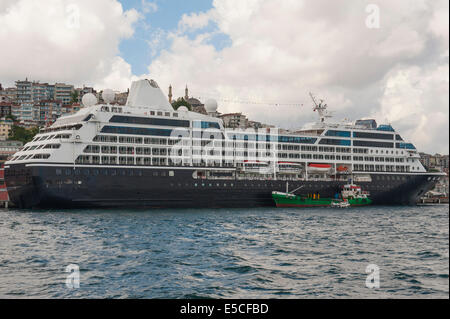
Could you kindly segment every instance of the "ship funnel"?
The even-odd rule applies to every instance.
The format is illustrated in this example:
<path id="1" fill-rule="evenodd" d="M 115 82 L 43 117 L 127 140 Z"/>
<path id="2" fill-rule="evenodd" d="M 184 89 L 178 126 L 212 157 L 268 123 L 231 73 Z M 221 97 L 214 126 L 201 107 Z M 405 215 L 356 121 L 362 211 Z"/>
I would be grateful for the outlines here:
<path id="1" fill-rule="evenodd" d="M 126 104 L 126 106 L 133 107 L 145 107 L 157 110 L 173 111 L 173 108 L 162 91 L 154 80 L 149 80 L 145 79 L 145 80 L 134 81 L 131 86 Z"/>

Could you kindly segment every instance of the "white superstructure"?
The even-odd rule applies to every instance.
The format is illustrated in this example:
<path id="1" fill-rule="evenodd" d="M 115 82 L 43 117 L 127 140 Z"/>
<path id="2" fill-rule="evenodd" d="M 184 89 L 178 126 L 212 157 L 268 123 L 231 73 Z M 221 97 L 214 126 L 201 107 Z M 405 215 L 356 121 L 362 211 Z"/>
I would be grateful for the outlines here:
<path id="1" fill-rule="evenodd" d="M 225 130 L 221 119 L 184 110 L 175 111 L 153 79 L 133 82 L 126 106 L 119 106 L 104 104 L 85 107 L 75 114 L 59 118 L 52 126 L 41 130 L 39 134 L 10 160 L 6 164 L 30 163 L 77 164 L 100 166 L 129 166 L 152 167 L 170 166 L 175 168 L 198 167 L 240 171 L 245 172 L 246 163 L 267 163 L 270 168 L 258 171 L 264 178 L 280 178 L 277 174 L 284 174 L 296 179 L 323 178 L 328 177 L 308 169 L 312 163 L 331 165 L 328 175 L 395 173 L 424 173 L 425 169 L 419 161 L 420 157 L 414 145 L 406 141 L 389 125 L 378 125 L 373 121 L 358 121 L 352 124 L 328 123 L 324 105 L 315 105 L 320 114 L 320 121 L 306 130 L 288 131 L 279 129 Z M 212 101 L 208 101 L 208 112 L 215 113 L 218 106 Z"/>

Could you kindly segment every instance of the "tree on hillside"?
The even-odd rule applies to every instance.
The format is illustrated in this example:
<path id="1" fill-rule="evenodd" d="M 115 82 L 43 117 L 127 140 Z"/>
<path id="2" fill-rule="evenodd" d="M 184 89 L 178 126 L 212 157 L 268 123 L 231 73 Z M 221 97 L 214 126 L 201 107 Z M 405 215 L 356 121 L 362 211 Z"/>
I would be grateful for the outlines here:
<path id="1" fill-rule="evenodd" d="M 77 103 L 78 101 L 79 95 L 78 91 L 73 91 L 71 94 L 71 103 Z"/>
<path id="2" fill-rule="evenodd" d="M 11 140 L 20 141 L 24 143 L 25 144 L 31 141 L 34 137 L 36 135 L 40 132 L 38 127 L 34 127 L 30 129 L 27 129 L 19 126 L 13 125 L 13 126 L 10 133 L 9 139 Z"/>
<path id="3" fill-rule="evenodd" d="M 17 120 L 17 119 L 14 115 L 10 114 L 9 114 L 4 118 L 12 120 L 14 122 L 18 121 Z"/>
<path id="4" fill-rule="evenodd" d="M 192 110 L 192 106 L 186 101 L 185 102 L 184 98 L 179 98 L 179 99 L 171 103 L 173 107 L 175 111 L 176 110 L 180 107 L 183 106 L 187 107 L 190 112 Z"/>

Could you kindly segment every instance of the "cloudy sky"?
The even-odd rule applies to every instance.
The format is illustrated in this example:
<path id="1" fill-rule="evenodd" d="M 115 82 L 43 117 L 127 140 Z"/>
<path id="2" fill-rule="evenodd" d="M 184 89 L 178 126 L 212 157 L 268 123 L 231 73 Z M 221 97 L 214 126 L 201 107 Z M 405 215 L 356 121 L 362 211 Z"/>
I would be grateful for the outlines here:
<path id="1" fill-rule="evenodd" d="M 308 95 L 309 91 L 326 100 L 337 121 L 367 117 L 376 118 L 379 123 L 390 123 L 422 151 L 449 153 L 449 9 L 447 0 L 369 0 L 192 0 L 188 1 L 170 0 L 0 0 L 0 82 L 5 87 L 14 85 L 14 80 L 26 78 L 43 82 L 63 82 L 125 91 L 132 81 L 141 78 L 154 78 L 166 92 L 171 83 L 177 96 L 183 95 L 184 86 L 188 84 L 191 95 L 202 99 L 213 97 L 219 101 L 219 109 L 222 113 L 234 111 L 244 112 L 251 119 L 295 129 L 316 119 Z"/>

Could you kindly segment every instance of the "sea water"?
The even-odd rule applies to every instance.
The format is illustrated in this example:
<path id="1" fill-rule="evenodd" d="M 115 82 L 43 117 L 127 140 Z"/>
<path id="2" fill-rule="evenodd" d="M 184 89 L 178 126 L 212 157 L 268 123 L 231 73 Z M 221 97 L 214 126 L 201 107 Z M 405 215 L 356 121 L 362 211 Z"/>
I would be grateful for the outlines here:
<path id="1" fill-rule="evenodd" d="M 0 210 L 0 298 L 306 298 L 449 298 L 449 205 L 409 207 L 372 207 L 337 209 L 328 208 L 296 209 L 258 208 L 253 209 L 115 210 Z"/>

